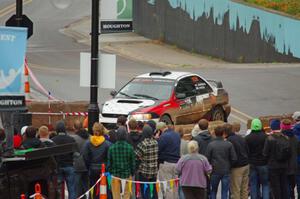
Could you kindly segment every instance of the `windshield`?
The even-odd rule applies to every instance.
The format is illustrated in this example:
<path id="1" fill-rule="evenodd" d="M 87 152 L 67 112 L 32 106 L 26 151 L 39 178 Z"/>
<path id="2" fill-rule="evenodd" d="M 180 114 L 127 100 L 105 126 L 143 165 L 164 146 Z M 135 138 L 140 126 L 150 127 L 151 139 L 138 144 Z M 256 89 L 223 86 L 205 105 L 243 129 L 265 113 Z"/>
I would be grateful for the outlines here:
<path id="1" fill-rule="evenodd" d="M 116 97 L 119 98 L 133 98 L 140 99 L 138 98 L 157 100 L 166 100 L 170 98 L 172 92 L 173 84 L 174 86 L 174 81 L 170 80 L 156 79 L 134 79 L 119 91 Z"/>

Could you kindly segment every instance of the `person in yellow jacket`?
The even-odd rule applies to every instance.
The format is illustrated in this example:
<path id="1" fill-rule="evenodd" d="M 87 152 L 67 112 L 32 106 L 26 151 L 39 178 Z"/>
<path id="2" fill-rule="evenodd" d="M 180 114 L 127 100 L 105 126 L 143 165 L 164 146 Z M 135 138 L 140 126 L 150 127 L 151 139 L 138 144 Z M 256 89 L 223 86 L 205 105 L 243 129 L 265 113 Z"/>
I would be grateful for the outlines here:
<path id="1" fill-rule="evenodd" d="M 93 186 L 96 182 L 100 176 L 101 166 L 104 162 L 105 166 L 107 162 L 107 157 L 109 146 L 110 148 L 111 143 L 105 139 L 104 134 L 105 134 L 105 130 L 104 126 L 100 123 L 96 122 L 93 126 L 93 134 L 83 148 L 82 154 L 87 168 L 89 173 L 90 185 L 91 186 Z"/>

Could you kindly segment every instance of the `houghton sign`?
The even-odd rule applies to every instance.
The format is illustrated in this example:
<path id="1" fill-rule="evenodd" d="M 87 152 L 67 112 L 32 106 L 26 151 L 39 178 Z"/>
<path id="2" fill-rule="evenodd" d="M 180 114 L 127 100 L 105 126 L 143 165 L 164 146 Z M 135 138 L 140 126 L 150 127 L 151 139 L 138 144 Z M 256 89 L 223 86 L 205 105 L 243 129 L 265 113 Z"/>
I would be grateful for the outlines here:
<path id="1" fill-rule="evenodd" d="M 25 107 L 25 96 L 1 96 L 0 94 L 0 110 L 4 110 L 17 109 Z"/>
<path id="2" fill-rule="evenodd" d="M 132 21 L 101 21 L 101 33 L 117 33 L 128 32 L 132 32 L 133 28 L 132 23 Z"/>

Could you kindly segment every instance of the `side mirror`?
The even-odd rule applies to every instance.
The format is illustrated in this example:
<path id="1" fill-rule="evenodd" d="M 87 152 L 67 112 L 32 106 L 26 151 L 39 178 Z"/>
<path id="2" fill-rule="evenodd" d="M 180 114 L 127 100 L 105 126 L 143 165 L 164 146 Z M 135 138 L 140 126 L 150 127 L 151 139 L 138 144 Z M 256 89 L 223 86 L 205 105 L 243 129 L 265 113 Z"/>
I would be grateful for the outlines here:
<path id="1" fill-rule="evenodd" d="M 110 92 L 110 94 L 113 98 L 114 97 L 117 95 L 117 91 L 113 90 Z"/>
<path id="2" fill-rule="evenodd" d="M 186 94 L 184 93 L 177 93 L 176 96 L 177 99 L 182 99 L 186 98 Z"/>

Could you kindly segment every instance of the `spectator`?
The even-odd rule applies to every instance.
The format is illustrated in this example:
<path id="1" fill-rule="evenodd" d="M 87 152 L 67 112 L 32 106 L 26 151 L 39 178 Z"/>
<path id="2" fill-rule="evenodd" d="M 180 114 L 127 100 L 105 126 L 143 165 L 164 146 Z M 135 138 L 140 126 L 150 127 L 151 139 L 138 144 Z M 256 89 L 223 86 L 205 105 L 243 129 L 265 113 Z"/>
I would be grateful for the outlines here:
<path id="1" fill-rule="evenodd" d="M 111 143 L 115 143 L 117 140 L 117 135 L 118 137 L 117 132 L 118 128 L 122 126 L 123 128 L 124 126 L 126 130 L 127 129 L 126 126 L 127 118 L 124 116 L 119 116 L 117 120 L 116 128 L 109 131 L 109 139 Z"/>
<path id="2" fill-rule="evenodd" d="M 227 199 L 229 194 L 229 190 L 230 180 L 229 176 L 230 172 L 231 163 L 235 162 L 237 160 L 236 153 L 235 153 L 233 145 L 229 142 L 224 140 L 223 138 L 224 134 L 224 128 L 223 126 L 219 126 L 215 128 L 215 133 L 216 137 L 213 141 L 208 144 L 206 152 L 206 156 L 213 168 L 211 176 L 210 185 L 211 183 L 211 189 L 210 193 L 211 199 L 216 199 L 217 191 L 218 193 L 218 187 L 221 180 L 222 185 L 221 198 L 223 199 Z"/>
<path id="3" fill-rule="evenodd" d="M 146 122 L 146 125 L 149 125 L 152 129 L 154 133 L 156 129 L 156 122 L 154 120 L 150 120 Z"/>
<path id="4" fill-rule="evenodd" d="M 239 135 L 241 127 L 241 124 L 238 122 L 234 121 L 233 123 L 232 121 L 232 132 L 236 134 L 237 135 Z"/>
<path id="5" fill-rule="evenodd" d="M 194 140 L 198 142 L 199 149 L 199 153 L 203 155 L 205 155 L 208 144 L 212 141 L 212 137 L 208 130 L 209 123 L 208 120 L 204 119 L 201 119 L 198 123 L 199 131 L 197 135 L 193 137 L 193 141 Z"/>
<path id="6" fill-rule="evenodd" d="M 102 164 L 107 164 L 107 156 L 108 150 L 111 144 L 109 141 L 105 140 L 104 134 L 105 130 L 104 126 L 100 123 L 96 122 L 93 126 L 93 136 L 91 136 L 89 140 L 84 146 L 82 152 L 85 163 L 88 169 L 90 182 L 90 186 L 93 186 L 99 178 Z"/>
<path id="7" fill-rule="evenodd" d="M 291 155 L 288 161 L 287 175 L 288 183 L 288 198 L 292 198 L 293 199 L 295 198 L 295 194 L 294 190 L 296 186 L 296 177 L 298 165 L 297 160 L 298 150 L 299 146 L 297 137 L 294 134 L 291 127 L 292 127 L 292 123 L 291 120 L 287 119 L 283 119 L 285 120 L 282 120 L 281 125 L 282 133 L 289 138 L 289 144 L 291 148 Z"/>
<path id="8" fill-rule="evenodd" d="M 249 150 L 250 177 L 250 193 L 251 199 L 268 199 L 269 197 L 269 190 L 268 173 L 267 160 L 263 153 L 264 144 L 267 137 L 267 135 L 263 132 L 262 131 L 262 124 L 260 120 L 258 119 L 253 119 L 251 123 L 251 131 L 249 135 L 247 135 L 245 139 Z"/>
<path id="9" fill-rule="evenodd" d="M 79 151 L 81 151 L 83 147 L 88 140 L 88 139 L 90 136 L 87 130 L 83 127 L 83 123 L 79 120 L 75 120 L 74 123 L 74 128 L 73 126 L 75 133 L 75 135 L 71 134 L 71 138 L 72 136 L 77 144 Z"/>
<path id="10" fill-rule="evenodd" d="M 180 145 L 180 156 L 182 157 L 184 155 L 188 154 L 188 149 L 187 144 L 188 146 L 188 141 L 184 139 L 184 131 L 182 127 L 181 126 L 178 130 L 181 140 Z"/>
<path id="11" fill-rule="evenodd" d="M 142 132 L 142 130 L 145 124 L 143 121 L 137 121 L 137 131 Z"/>
<path id="12" fill-rule="evenodd" d="M 73 153 L 69 153 L 57 156 L 56 157 L 57 164 L 58 166 L 58 190 L 61 195 L 61 190 L 60 190 L 64 181 L 66 181 L 69 197 L 69 199 L 75 199 L 76 197 L 75 182 L 75 171 L 73 165 Z M 75 144 L 75 140 L 66 133 L 65 125 L 63 121 L 59 121 L 58 123 L 57 121 L 56 128 L 57 136 L 55 136 L 52 140 L 56 145 L 73 144 Z"/>
<path id="13" fill-rule="evenodd" d="M 41 126 L 38 131 L 39 138 L 42 143 L 47 147 L 51 147 L 56 145 L 55 144 L 49 137 L 50 134 L 47 126 Z"/>
<path id="14" fill-rule="evenodd" d="M 128 143 L 132 145 L 135 150 L 137 146 L 141 141 L 142 139 L 142 135 L 137 129 L 137 121 L 135 119 L 131 119 L 128 123 L 129 131 L 128 139 Z"/>
<path id="15" fill-rule="evenodd" d="M 232 198 L 237 199 L 247 199 L 248 197 L 249 179 L 249 174 L 250 170 L 248 160 L 248 150 L 245 139 L 238 135 L 233 131 L 233 126 L 230 124 L 226 124 L 224 125 L 225 131 L 225 136 L 227 140 L 227 141 L 231 142 L 233 146 L 237 156 L 237 160 L 231 164 L 230 179 L 230 189 Z"/>
<path id="16" fill-rule="evenodd" d="M 201 131 L 198 124 L 195 124 L 195 125 L 192 130 L 191 132 L 192 138 L 196 137 L 200 132 Z"/>
<path id="17" fill-rule="evenodd" d="M 25 136 L 26 128 L 27 130 L 28 126 L 23 126 L 21 129 L 20 136 L 21 134 L 22 140 L 23 140 Z"/>
<path id="18" fill-rule="evenodd" d="M 108 171 L 114 176 L 119 178 L 131 180 L 131 179 L 135 172 L 135 154 L 132 146 L 126 142 L 127 136 L 127 132 L 126 127 L 122 126 L 118 128 L 117 133 L 117 139 L 116 143 L 109 148 L 108 155 Z M 112 191 L 113 199 L 120 199 L 120 180 L 116 179 L 117 178 L 112 178 Z M 125 187 L 124 194 L 122 198 L 125 199 L 129 199 L 130 197 L 128 182 Z"/>
<path id="19" fill-rule="evenodd" d="M 22 144 L 22 148 L 26 149 L 33 148 L 41 148 L 45 146 L 37 137 L 37 128 L 33 127 L 34 126 L 30 126 L 26 129 L 25 133 L 25 137 Z"/>
<path id="20" fill-rule="evenodd" d="M 297 111 L 293 113 L 292 117 L 294 121 L 293 132 L 294 136 L 295 134 L 298 140 L 299 143 L 300 141 L 300 111 Z M 297 161 L 298 165 L 297 173 L 296 178 L 297 192 L 299 196 L 300 190 L 300 152 L 298 151 Z"/>
<path id="21" fill-rule="evenodd" d="M 154 138 L 154 133 L 151 127 L 147 125 L 146 124 L 143 128 L 143 132 L 142 133 L 143 137 L 143 141 L 138 144 L 136 150 L 135 150 L 137 158 L 140 160 L 140 164 L 138 170 L 138 179 L 139 181 L 152 182 L 156 182 L 157 178 L 158 168 L 158 144 L 156 140 Z M 151 197 L 150 188 L 144 189 L 144 185 L 142 185 L 142 197 L 144 199 L 150 199 Z M 154 198 L 157 198 L 157 194 L 158 193 L 154 192 Z"/>
<path id="22" fill-rule="evenodd" d="M 88 141 L 89 135 L 89 134 L 86 129 L 83 128 L 83 123 L 79 120 L 75 120 L 74 122 L 74 126 L 75 134 L 70 134 L 70 136 L 74 138 L 75 142 L 76 142 L 78 151 L 75 154 L 74 163 L 75 175 L 76 193 L 77 197 L 83 194 L 88 188 L 88 184 L 89 180 L 88 176 L 88 170 L 87 168 L 82 154 L 85 143 Z"/>
<path id="23" fill-rule="evenodd" d="M 0 156 L 3 156 L 1 155 L 5 152 L 6 146 L 6 137 L 4 129 L 0 128 Z M 1 164 L 1 160 L 0 162 Z"/>
<path id="24" fill-rule="evenodd" d="M 206 157 L 198 153 L 198 143 L 195 141 L 190 141 L 188 144 L 188 154 L 182 157 L 178 162 L 176 168 L 180 176 L 180 184 L 182 187 L 184 194 L 187 199 L 206 199 L 207 180 L 207 176 L 211 172 L 212 168 L 208 161 Z"/>
<path id="25" fill-rule="evenodd" d="M 167 125 L 163 122 L 159 122 L 157 125 L 157 130 L 161 132 L 161 135 L 158 141 L 159 149 L 159 180 L 163 181 L 164 180 L 174 179 L 177 178 L 176 165 L 180 157 L 180 135 L 173 130 L 169 128 L 167 128 Z M 171 190 L 167 190 L 165 194 L 165 198 L 168 199 L 176 199 L 178 198 L 178 194 Z"/>
<path id="26" fill-rule="evenodd" d="M 286 136 L 282 134 L 280 127 L 280 120 L 275 119 L 270 122 L 270 126 L 273 132 L 267 139 L 264 146 L 263 153 L 268 159 L 269 178 L 271 190 L 272 198 L 277 199 L 283 199 L 287 198 L 288 191 L 287 190 L 287 169 L 288 161 L 291 155 L 289 140 Z"/>
<path id="27" fill-rule="evenodd" d="M 13 144 L 14 149 L 19 149 L 21 147 L 22 141 L 22 137 L 19 132 L 18 132 L 16 128 L 14 128 Z"/>

